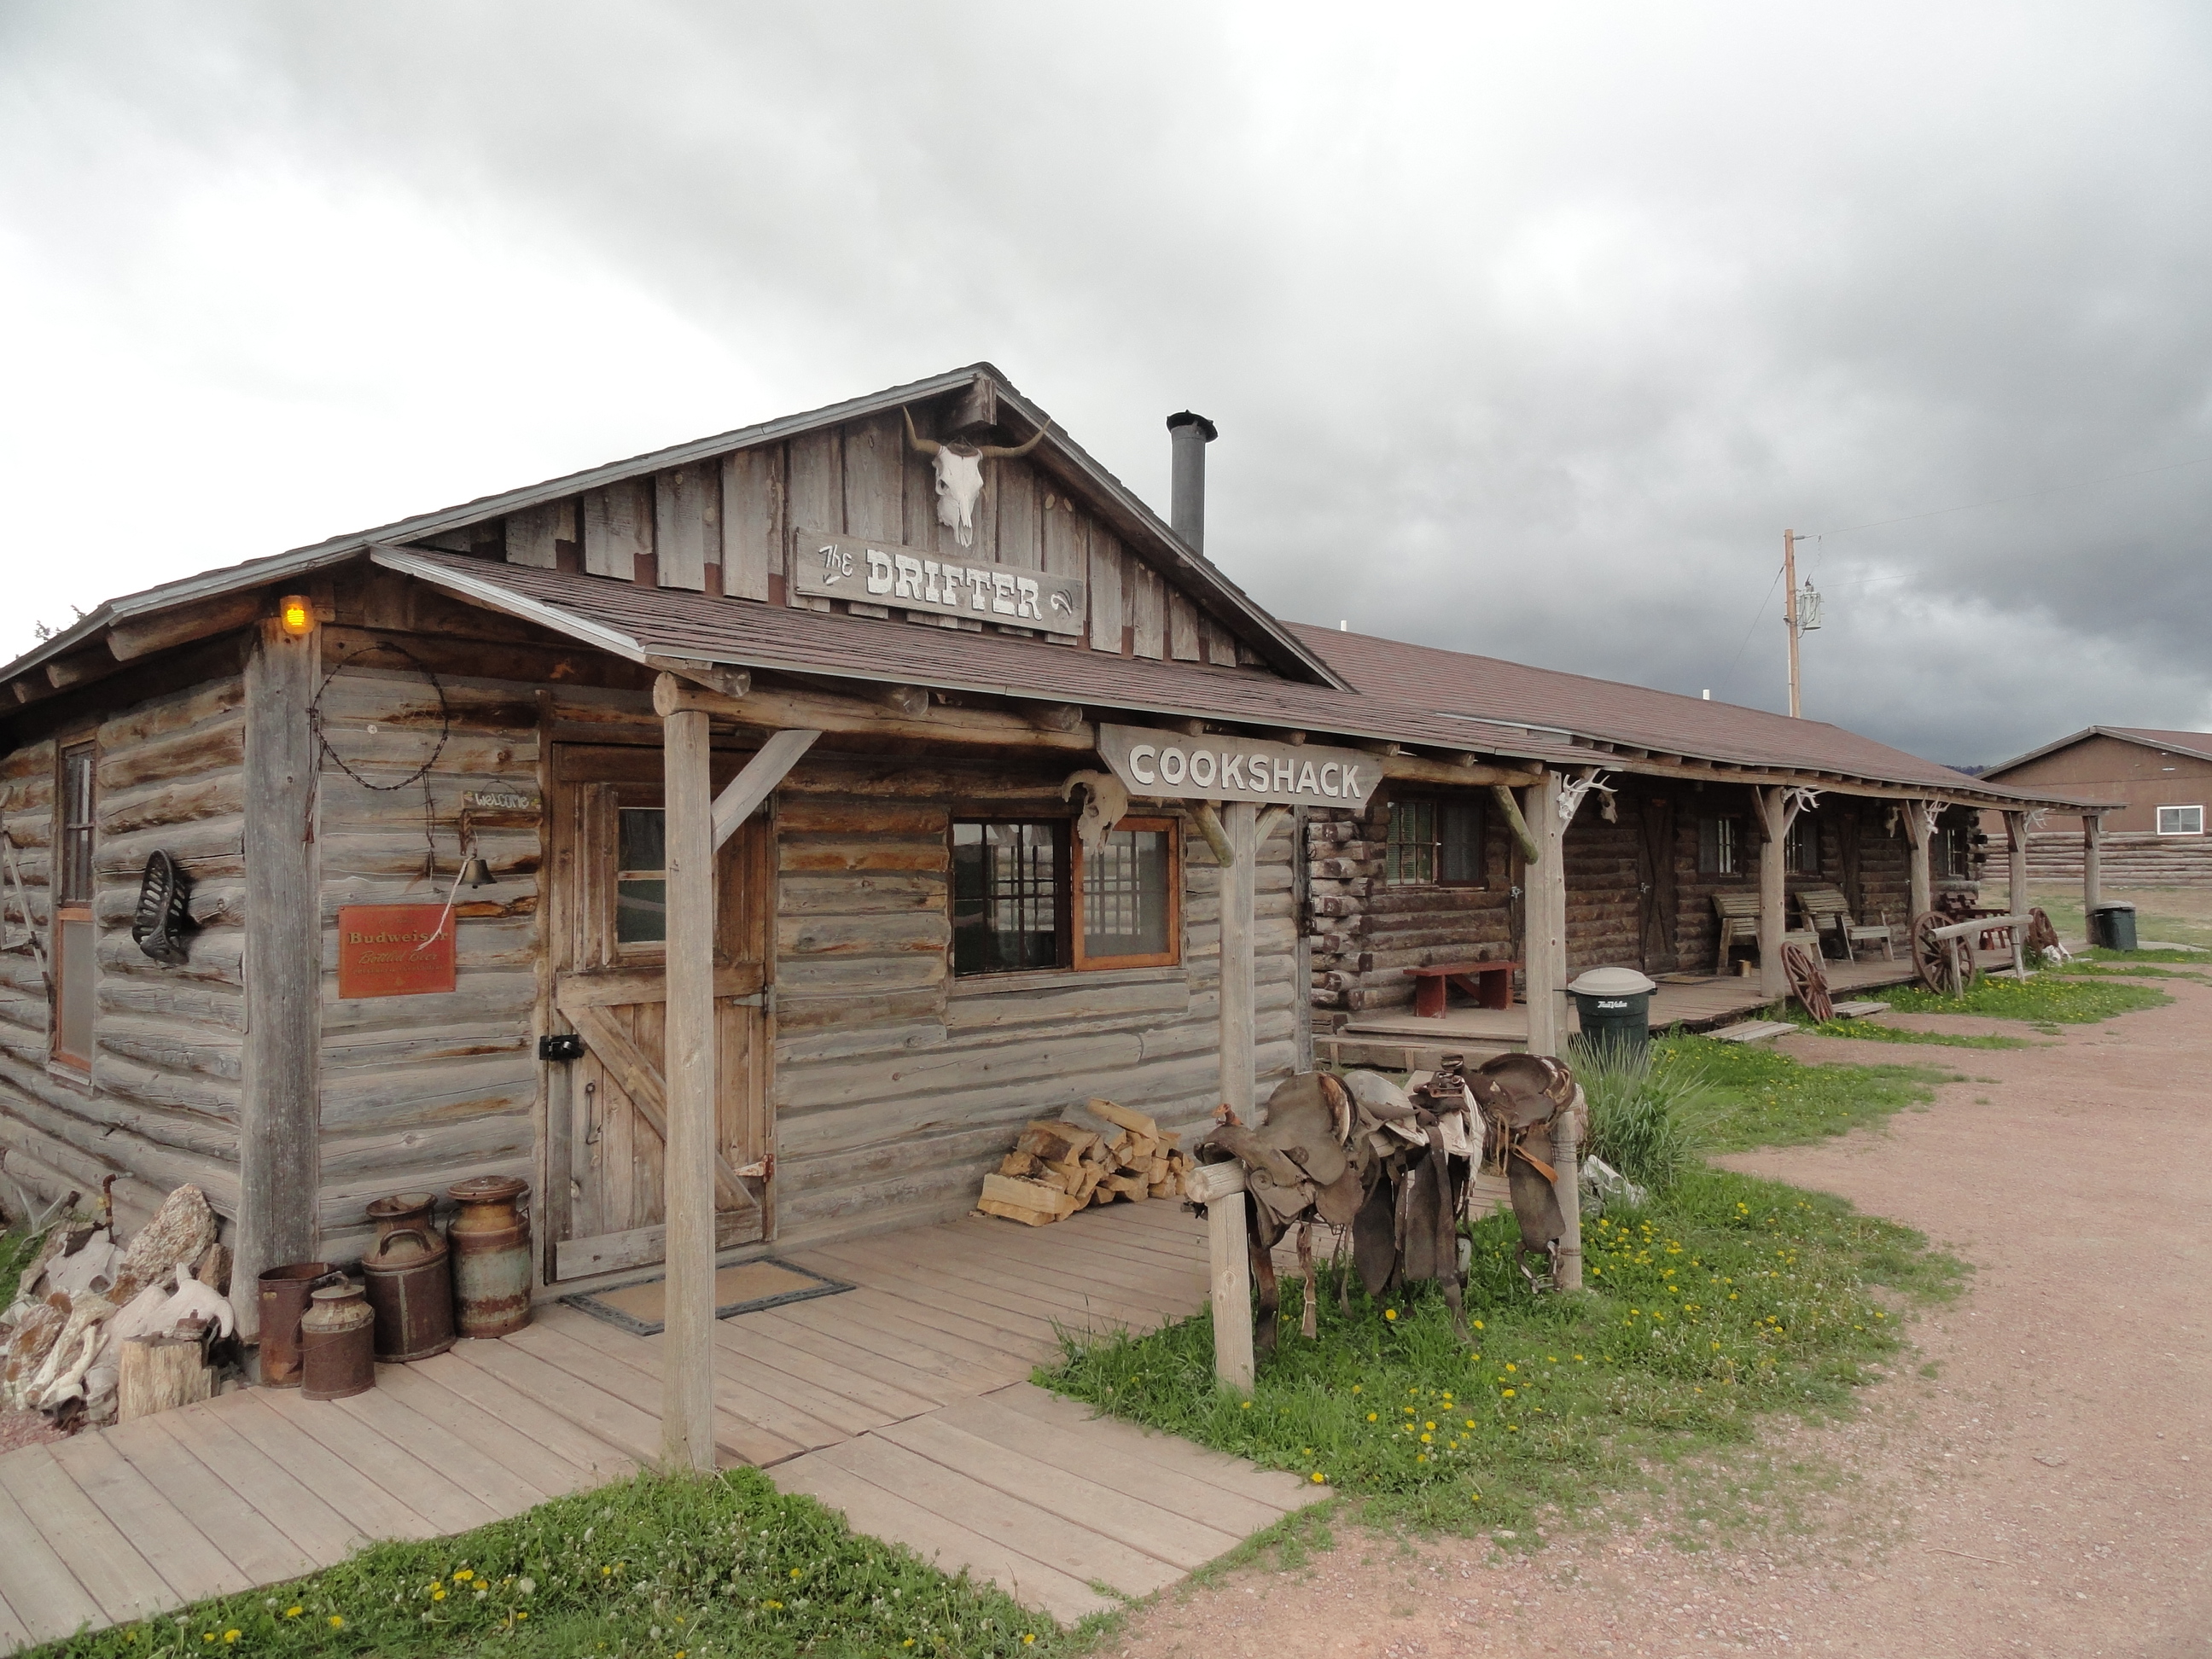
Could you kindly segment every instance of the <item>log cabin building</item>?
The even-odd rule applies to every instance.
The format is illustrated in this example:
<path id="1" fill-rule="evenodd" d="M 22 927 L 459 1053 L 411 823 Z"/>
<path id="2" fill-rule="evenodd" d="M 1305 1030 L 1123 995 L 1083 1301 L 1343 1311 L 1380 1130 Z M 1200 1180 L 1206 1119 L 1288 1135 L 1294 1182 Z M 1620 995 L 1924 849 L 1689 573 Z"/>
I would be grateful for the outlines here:
<path id="1" fill-rule="evenodd" d="M 496 1173 L 531 1182 L 540 1295 L 617 1282 L 666 1261 L 671 1344 L 702 1353 L 714 1260 L 960 1213 L 1024 1120 L 1104 1094 L 1185 1127 L 1310 1064 L 1314 1014 L 1401 995 L 1400 964 L 1508 949 L 1524 960 L 1529 1046 L 1557 1049 L 1568 969 L 1592 961 L 1698 964 L 1710 951 L 1705 890 L 1774 874 L 1760 929 L 1779 940 L 1779 856 L 1760 850 L 1764 824 L 1869 912 L 1925 903 L 1927 815 L 2040 804 L 1826 726 L 1277 621 L 1202 554 L 1205 421 L 1176 416 L 1174 523 L 1147 508 L 987 364 L 112 600 L 0 672 L 0 1154 L 26 1190 L 112 1190 L 127 1220 L 184 1181 L 204 1188 L 234 1239 L 240 1283 L 267 1265 L 359 1253 L 372 1198 Z M 701 1455 L 703 1392 L 671 1405 L 672 1460 Z M 1825 792 L 1790 832 L 1794 787 Z M 177 872 L 180 923 L 165 915 L 164 863 Z"/>

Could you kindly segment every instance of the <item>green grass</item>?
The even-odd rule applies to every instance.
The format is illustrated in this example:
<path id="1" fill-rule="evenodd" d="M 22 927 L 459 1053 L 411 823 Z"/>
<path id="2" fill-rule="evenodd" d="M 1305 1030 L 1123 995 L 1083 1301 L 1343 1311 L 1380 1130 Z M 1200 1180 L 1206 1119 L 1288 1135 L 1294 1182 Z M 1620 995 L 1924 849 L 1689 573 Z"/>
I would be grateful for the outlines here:
<path id="1" fill-rule="evenodd" d="M 1711 1101 L 1711 1114 L 1701 1127 L 1709 1150 L 1730 1152 L 1762 1146 L 1807 1144 L 1879 1121 L 1897 1110 L 1932 1102 L 1935 1086 L 1957 1079 L 1957 1073 L 1927 1066 L 1803 1064 L 1765 1044 L 1737 1044 L 1672 1030 L 1652 1040 L 1656 1074 L 1678 1067 L 1696 1071 Z"/>
<path id="2" fill-rule="evenodd" d="M 1650 1049 L 1632 1054 L 1611 1044 L 1593 1047 L 1577 1042 L 1571 1055 L 1577 1079 L 1584 1091 L 1590 1115 L 1587 1150 L 1636 1183 L 1663 1192 L 1696 1165 L 1717 1103 L 1702 1073 L 1692 1064 L 1661 1064 Z"/>
<path id="3" fill-rule="evenodd" d="M 1982 976 L 1960 996 L 1938 995 L 1917 988 L 1888 988 L 1871 994 L 1898 1012 L 1971 1016 L 2018 1020 L 2046 1024 L 2090 1024 L 2169 1003 L 2171 997 L 2150 987 L 2041 973 L 2026 981 Z"/>
<path id="4" fill-rule="evenodd" d="M 31 1266 L 46 1237 L 43 1232 L 33 1234 L 20 1225 L 0 1233 L 0 1308 L 9 1307 L 15 1298 L 22 1272 Z"/>
<path id="5" fill-rule="evenodd" d="M 2136 903 L 2138 937 L 2212 948 L 2212 908 L 2203 889 L 2154 888 L 2106 889 L 2106 897 Z M 2086 938 L 2080 885 L 2069 884 L 2064 888 L 2043 886 L 2032 889 L 2031 902 L 2045 909 L 2064 938 Z"/>
<path id="6" fill-rule="evenodd" d="M 1394 1296 L 1378 1309 L 1353 1282 L 1349 1316 L 1338 1311 L 1333 1277 L 1324 1272 L 1316 1341 L 1297 1335 L 1301 1286 L 1285 1284 L 1280 1348 L 1262 1362 L 1249 1402 L 1214 1387 L 1211 1316 L 1203 1314 L 1143 1336 L 1068 1342 L 1064 1362 L 1039 1380 L 1117 1415 L 1309 1479 L 1322 1475 L 1372 1524 L 1468 1532 L 1503 1527 L 1525 1538 L 1544 1513 L 1615 1513 L 1656 1502 L 1685 1460 L 1747 1442 L 1761 1416 L 1786 1412 L 1813 1417 L 1848 1410 L 1854 1388 L 1902 1346 L 1877 1285 L 1915 1301 L 1951 1293 L 1963 1270 L 1906 1228 L 1856 1213 L 1842 1200 L 1702 1167 L 1640 1211 L 1617 1204 L 1583 1229 L 1588 1291 L 1580 1296 L 1532 1297 L 1512 1262 L 1516 1231 L 1508 1214 L 1476 1224 L 1468 1306 L 1476 1346 L 1462 1346 L 1434 1293 Z"/>
<path id="7" fill-rule="evenodd" d="M 1886 1025 L 1875 1020 L 1836 1019 L 1816 1024 L 1800 1009 L 1793 1006 L 1782 1016 L 1814 1035 L 1893 1044 L 1995 1049 L 2031 1047 L 2030 1039 L 2015 1036 L 1943 1031 L 1929 1032 Z"/>
<path id="8" fill-rule="evenodd" d="M 1095 1620 L 1066 1634 L 994 1589 L 941 1573 L 901 1548 L 850 1533 L 837 1515 L 806 1498 L 779 1494 L 759 1472 L 742 1468 L 718 1477 L 670 1479 L 649 1475 L 549 1504 L 453 1539 L 374 1545 L 341 1565 L 285 1586 L 201 1602 L 186 1610 L 38 1649 L 40 1654 L 142 1659 L 153 1655 L 267 1654 L 417 1659 L 451 1655 L 567 1656 L 828 1656 L 835 1659 L 909 1656 L 1036 1656 L 1088 1643 Z"/>

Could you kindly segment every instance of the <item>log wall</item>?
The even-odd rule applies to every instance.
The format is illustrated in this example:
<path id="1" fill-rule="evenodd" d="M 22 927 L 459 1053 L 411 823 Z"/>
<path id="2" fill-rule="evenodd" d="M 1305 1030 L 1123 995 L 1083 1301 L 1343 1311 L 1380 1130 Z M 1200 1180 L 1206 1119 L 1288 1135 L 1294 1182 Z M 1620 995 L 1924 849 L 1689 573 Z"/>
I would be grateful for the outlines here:
<path id="1" fill-rule="evenodd" d="M 1607 820 L 1599 795 L 1586 799 L 1566 834 L 1568 971 L 1573 975 L 1599 965 L 1632 965 L 1649 973 L 1711 971 L 1718 928 L 1711 900 L 1718 891 L 1757 891 L 1758 820 L 1747 789 L 1615 775 L 1613 820 Z M 1310 955 L 1308 994 L 1313 1007 L 1352 1012 L 1411 1004 L 1415 987 L 1402 969 L 1479 957 L 1519 959 L 1522 908 L 1511 890 L 1521 879 L 1516 851 L 1486 801 L 1483 888 L 1391 885 L 1382 879 L 1389 803 L 1380 792 L 1365 812 L 1313 813 L 1305 834 L 1310 897 L 1300 921 Z M 1791 873 L 1790 891 L 1816 884 L 1844 888 L 1863 921 L 1876 925 L 1884 911 L 1900 939 L 1910 916 L 1906 843 L 1887 828 L 1887 802 L 1830 794 L 1804 823 L 1820 835 L 1820 873 Z M 1674 823 L 1668 839 L 1674 896 L 1670 930 L 1652 908 L 1663 904 L 1666 884 L 1650 878 L 1644 842 L 1646 802 L 1669 803 Z M 1699 819 L 1715 814 L 1736 819 L 1740 870 L 1730 875 L 1699 873 Z M 1944 825 L 1971 828 L 1972 814 L 1961 807 L 1944 815 Z M 1973 881 L 1938 878 L 1935 889 L 1975 889 Z"/>
<path id="2" fill-rule="evenodd" d="M 6 1170 L 28 1191 L 51 1199 L 74 1188 L 94 1199 L 104 1177 L 116 1175 L 115 1203 L 127 1225 L 143 1218 L 173 1185 L 196 1182 L 225 1218 L 235 1215 L 243 995 L 242 681 L 234 674 L 130 703 L 70 733 L 96 743 L 94 896 L 96 1005 L 91 1078 L 48 1063 L 50 1000 L 36 960 L 27 949 L 0 953 L 0 1138 Z M 56 748 L 52 738 L 19 748 L 0 761 L 0 807 L 41 939 L 50 939 Z M 169 969 L 145 957 L 129 934 L 146 857 L 157 848 L 172 853 L 193 883 L 188 963 Z M 21 927 L 12 893 L 9 919 Z"/>
<path id="3" fill-rule="evenodd" d="M 2161 836 L 2151 832 L 2107 833 L 2100 838 L 2100 878 L 2103 887 L 2212 886 L 2212 836 Z M 2029 874 L 2033 881 L 2080 884 L 2083 878 L 2083 837 L 2079 829 L 2065 831 L 2037 831 L 2029 836 Z"/>
<path id="4" fill-rule="evenodd" d="M 811 756 L 779 796 L 775 1103 L 779 1237 L 787 1243 L 948 1217 L 971 1208 L 982 1176 L 1010 1147 L 1023 1122 L 1103 1095 L 1184 1129 L 1206 1121 L 1218 1099 L 1218 871 L 1203 838 L 1186 824 L 1182 963 L 1181 967 L 950 978 L 949 825 L 953 816 L 1062 817 L 1063 761 L 1035 769 L 1016 761 L 929 765 Z M 1261 848 L 1256 931 L 1258 1059 L 1261 1094 L 1294 1065 L 1292 872 L 1287 825 Z"/>

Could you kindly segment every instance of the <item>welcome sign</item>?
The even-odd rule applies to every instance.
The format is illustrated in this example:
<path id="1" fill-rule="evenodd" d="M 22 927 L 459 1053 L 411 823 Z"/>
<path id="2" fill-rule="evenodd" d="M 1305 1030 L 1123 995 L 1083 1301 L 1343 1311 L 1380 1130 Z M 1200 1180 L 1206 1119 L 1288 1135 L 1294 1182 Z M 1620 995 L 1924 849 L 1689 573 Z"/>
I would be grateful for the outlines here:
<path id="1" fill-rule="evenodd" d="M 841 535 L 795 532 L 791 566 L 793 591 L 806 596 L 841 599 L 1069 635 L 1082 635 L 1087 624 L 1087 584 L 1079 579 L 994 563 L 975 563 Z"/>
<path id="2" fill-rule="evenodd" d="M 1381 774 L 1376 757 L 1359 751 L 1223 735 L 1197 738 L 1149 728 L 1101 725 L 1097 748 L 1114 775 L 1135 796 L 1158 799 L 1211 799 L 1279 805 L 1358 805 L 1365 803 Z"/>

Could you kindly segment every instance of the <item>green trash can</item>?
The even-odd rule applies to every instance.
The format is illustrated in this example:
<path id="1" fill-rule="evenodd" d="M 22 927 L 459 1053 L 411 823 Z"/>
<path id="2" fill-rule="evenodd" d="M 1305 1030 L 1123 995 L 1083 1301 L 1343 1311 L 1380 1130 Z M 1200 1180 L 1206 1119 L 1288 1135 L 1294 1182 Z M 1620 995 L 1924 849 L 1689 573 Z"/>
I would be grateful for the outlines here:
<path id="1" fill-rule="evenodd" d="M 2087 918 L 2088 942 L 2092 946 L 2119 951 L 2132 951 L 2137 948 L 2136 906 L 2130 902 L 2112 901 L 2100 902 L 2089 911 Z"/>
<path id="2" fill-rule="evenodd" d="M 1586 971 L 1566 988 L 1579 1016 L 1581 1042 L 1590 1050 L 1612 1049 L 1625 1060 L 1641 1060 L 1648 1047 L 1650 995 L 1656 988 L 1654 981 L 1636 970 L 1618 967 L 1601 967 Z"/>

